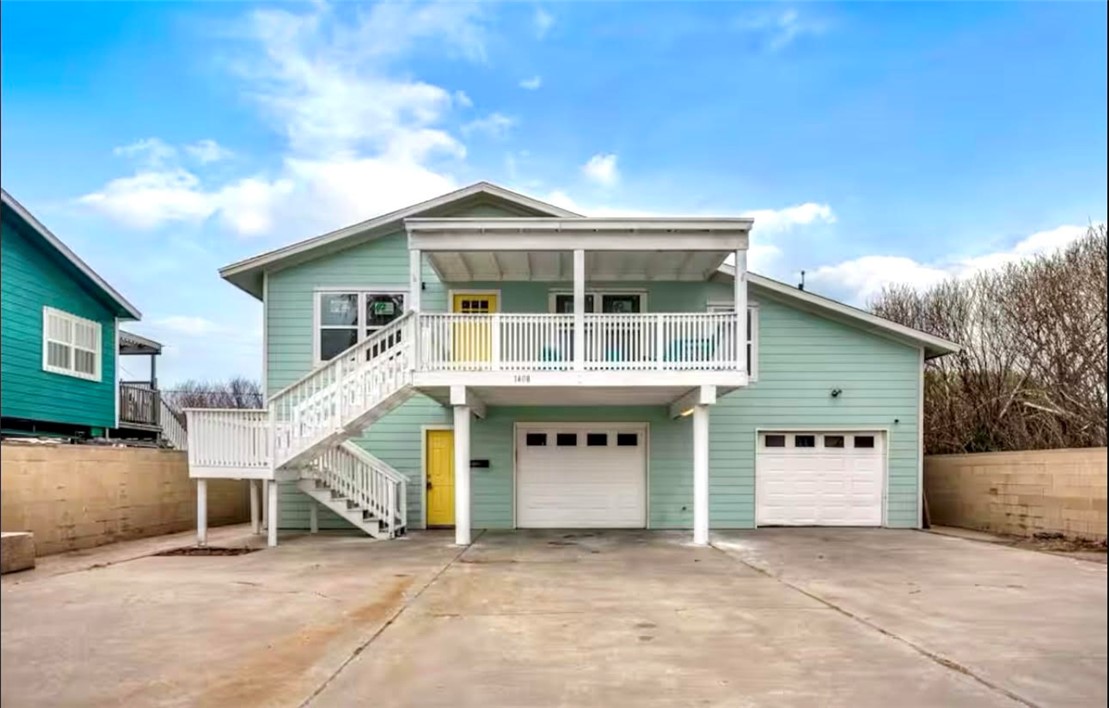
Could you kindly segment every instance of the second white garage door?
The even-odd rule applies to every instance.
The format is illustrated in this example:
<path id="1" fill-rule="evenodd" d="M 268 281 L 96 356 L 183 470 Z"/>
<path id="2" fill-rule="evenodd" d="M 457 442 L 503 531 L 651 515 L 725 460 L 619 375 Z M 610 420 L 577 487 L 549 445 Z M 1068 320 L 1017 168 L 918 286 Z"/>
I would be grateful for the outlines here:
<path id="1" fill-rule="evenodd" d="M 517 426 L 516 525 L 521 528 L 643 528 L 646 524 L 646 426 L 642 424 L 521 424 Z"/>
<path id="2" fill-rule="evenodd" d="M 800 432 L 765 432 L 759 434 L 756 464 L 756 524 L 760 526 L 775 525 L 812 526 L 880 526 L 883 522 L 883 496 L 886 462 L 884 433 L 878 432 Z"/>

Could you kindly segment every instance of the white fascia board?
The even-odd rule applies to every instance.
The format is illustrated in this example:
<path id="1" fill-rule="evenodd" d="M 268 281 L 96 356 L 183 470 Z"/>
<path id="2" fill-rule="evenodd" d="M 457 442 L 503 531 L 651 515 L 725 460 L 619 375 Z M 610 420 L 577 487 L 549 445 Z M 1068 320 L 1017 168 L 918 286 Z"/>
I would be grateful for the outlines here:
<path id="1" fill-rule="evenodd" d="M 141 312 L 128 301 L 71 250 L 55 235 L 40 222 L 20 203 L 5 190 L 0 190 L 0 198 L 3 204 L 10 208 L 45 240 L 59 253 L 130 315 L 130 319 L 141 320 Z"/>
<path id="2" fill-rule="evenodd" d="M 907 339 L 919 345 L 923 345 L 930 356 L 929 358 L 958 352 L 962 349 L 959 344 L 900 324 L 845 304 L 748 271 L 748 282 L 771 292 L 820 308 L 903 339 Z M 734 278 L 734 267 L 726 264 L 720 267 L 719 272 L 729 278 Z"/>
<path id="3" fill-rule="evenodd" d="M 510 219 L 413 219 L 405 219 L 410 248 L 425 251 L 570 251 L 579 249 L 589 251 L 732 251 L 747 249 L 750 220 L 705 220 L 695 223 L 686 220 Z"/>
<path id="4" fill-rule="evenodd" d="M 557 217 L 580 217 L 576 213 L 509 190 L 487 182 L 480 182 L 449 193 L 346 227 L 311 238 L 225 266 L 219 270 L 220 276 L 257 298 L 261 298 L 260 283 L 252 284 L 258 269 L 276 270 L 287 259 L 352 238 L 365 237 L 371 240 L 392 230 L 388 227 L 411 216 L 480 194 L 488 195 Z M 382 232 L 375 235 L 374 231 Z"/>

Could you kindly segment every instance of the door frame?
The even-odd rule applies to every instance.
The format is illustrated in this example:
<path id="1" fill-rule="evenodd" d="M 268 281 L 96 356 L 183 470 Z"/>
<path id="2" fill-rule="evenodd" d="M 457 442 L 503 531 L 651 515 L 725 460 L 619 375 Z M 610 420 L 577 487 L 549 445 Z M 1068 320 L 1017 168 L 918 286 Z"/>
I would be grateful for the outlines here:
<path id="1" fill-rule="evenodd" d="M 762 433 L 802 433 L 831 434 L 842 432 L 850 434 L 872 432 L 883 436 L 883 458 L 881 508 L 881 528 L 889 528 L 888 510 L 889 500 L 889 460 L 892 434 L 889 426 L 871 425 L 826 426 L 828 425 L 810 426 L 768 426 L 755 428 L 753 454 L 754 485 L 752 527 L 758 529 L 759 475 L 759 443 Z M 922 494 L 922 490 L 917 491 Z"/>
<path id="2" fill-rule="evenodd" d="M 432 431 L 443 431 L 448 430 L 453 431 L 455 427 L 451 424 L 426 424 L 420 426 L 421 446 L 420 502 L 422 526 L 423 530 L 428 528 L 427 519 L 427 444 L 428 433 Z"/>
<path id="3" fill-rule="evenodd" d="M 500 289 L 449 289 L 448 293 L 447 312 L 452 314 L 456 313 L 453 308 L 455 295 L 491 295 L 495 296 L 495 308 L 490 311 L 491 314 L 501 312 L 502 295 Z"/>
<path id="4" fill-rule="evenodd" d="M 518 486 L 519 430 L 524 429 L 563 428 L 585 428 L 603 426 L 612 426 L 618 429 L 642 431 L 644 454 L 644 529 L 651 529 L 651 518 L 650 495 L 651 473 L 650 423 L 646 421 L 617 422 L 603 421 L 514 421 L 513 428 L 511 492 L 512 496 L 512 530 L 518 530 Z"/>

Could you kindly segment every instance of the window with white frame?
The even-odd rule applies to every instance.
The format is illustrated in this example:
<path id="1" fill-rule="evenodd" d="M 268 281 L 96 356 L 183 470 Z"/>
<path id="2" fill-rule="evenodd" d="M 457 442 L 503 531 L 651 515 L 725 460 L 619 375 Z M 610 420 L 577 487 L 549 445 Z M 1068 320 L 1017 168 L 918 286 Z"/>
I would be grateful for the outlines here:
<path id="1" fill-rule="evenodd" d="M 637 291 L 586 291 L 584 312 L 591 313 L 622 314 L 638 314 L 646 311 L 646 293 Z M 553 313 L 570 314 L 574 313 L 574 297 L 572 292 L 555 291 L 550 294 L 550 308 Z"/>
<path id="2" fill-rule="evenodd" d="M 45 371 L 96 381 L 101 381 L 102 361 L 102 349 L 101 324 L 51 307 L 43 307 L 43 367 Z"/>
<path id="3" fill-rule="evenodd" d="M 747 318 L 747 340 L 746 347 L 749 379 L 754 382 L 758 377 L 758 308 L 757 303 L 752 303 L 748 305 Z M 709 302 L 706 310 L 711 313 L 734 313 L 734 304 L 729 302 Z"/>
<path id="4" fill-rule="evenodd" d="M 406 292 L 373 289 L 369 290 L 349 290 L 321 291 L 316 293 L 316 322 L 314 346 L 316 362 L 328 361 L 358 342 L 385 327 L 404 313 Z"/>

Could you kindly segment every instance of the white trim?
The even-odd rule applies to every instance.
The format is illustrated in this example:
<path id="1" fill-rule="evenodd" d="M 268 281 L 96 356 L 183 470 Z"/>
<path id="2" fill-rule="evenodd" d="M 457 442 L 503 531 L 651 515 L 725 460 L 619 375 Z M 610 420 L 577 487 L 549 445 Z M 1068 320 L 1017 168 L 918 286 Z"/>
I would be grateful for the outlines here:
<path id="1" fill-rule="evenodd" d="M 102 323 L 48 306 L 43 306 L 41 323 L 42 367 L 43 371 L 101 383 L 103 372 L 103 341 Z M 68 347 L 70 352 L 70 368 L 60 367 L 49 363 L 49 345 L 50 341 Z M 69 322 L 71 337 L 69 342 L 49 337 L 49 320 L 50 316 Z M 80 325 L 93 327 L 96 346 L 95 350 L 77 346 L 75 328 Z M 76 354 L 78 350 L 94 353 L 95 373 L 89 374 L 76 369 Z M 116 334 L 116 350 L 118 353 L 118 334 Z M 118 382 L 115 391 L 118 398 Z"/>
<path id="2" fill-rule="evenodd" d="M 0 198 L 3 204 L 9 207 L 23 220 L 67 260 L 122 308 L 130 314 L 132 319 L 137 320 L 141 319 L 141 312 L 130 303 L 85 263 L 56 236 L 40 222 L 21 204 L 5 190 L 0 189 Z"/>
<path id="3" fill-rule="evenodd" d="M 883 466 L 881 524 L 882 528 L 889 528 L 888 510 L 890 471 L 889 462 L 891 443 L 891 428 L 887 426 L 848 425 L 838 426 L 798 426 L 756 426 L 754 430 L 754 478 L 753 482 L 754 504 L 752 523 L 754 528 L 758 528 L 758 491 L 760 438 L 763 433 L 814 433 L 821 434 L 842 432 L 847 433 L 862 433 L 873 432 L 883 434 Z"/>
<path id="4" fill-rule="evenodd" d="M 376 231 L 381 232 L 370 236 L 369 240 L 393 232 L 388 227 L 408 217 L 478 195 L 486 195 L 506 201 L 528 209 L 561 217 L 580 217 L 576 213 L 487 182 L 479 182 L 455 191 L 340 229 L 311 238 L 225 266 L 219 270 L 220 276 L 256 298 L 258 294 L 250 282 L 238 282 L 244 280 L 241 276 L 246 276 L 248 281 L 252 271 L 269 265 L 272 271 L 286 260 L 302 254 Z"/>
<path id="5" fill-rule="evenodd" d="M 454 426 L 450 424 L 426 424 L 420 426 L 421 433 L 421 451 L 420 502 L 421 510 L 422 528 L 427 529 L 427 503 L 426 499 L 427 483 L 427 441 L 428 433 L 432 431 L 454 430 Z M 453 434 L 452 437 L 452 450 L 451 454 L 453 460 Z"/>
<path id="6" fill-rule="evenodd" d="M 502 297 L 502 293 L 500 289 L 452 289 L 448 290 L 448 300 L 446 310 L 449 313 L 456 313 L 453 309 L 454 303 L 454 299 L 456 295 L 496 295 L 495 309 L 490 312 L 501 312 Z"/>
<path id="7" fill-rule="evenodd" d="M 603 426 L 618 429 L 642 431 L 642 440 L 644 448 L 644 473 L 645 477 L 644 492 L 644 529 L 651 529 L 651 511 L 650 498 L 651 475 L 650 422 L 612 422 L 599 420 L 597 421 L 513 421 L 512 470 L 512 529 L 518 529 L 518 485 L 517 481 L 519 452 L 518 445 L 520 429 L 537 428 L 585 428 Z"/>
<path id="8" fill-rule="evenodd" d="M 728 388 L 747 386 L 748 378 L 744 372 L 724 370 L 661 370 L 654 369 L 632 370 L 568 370 L 507 371 L 468 371 L 464 370 L 414 371 L 412 385 L 417 388 L 428 388 L 461 385 L 469 387 L 577 387 L 616 388 L 630 386 L 660 386 L 691 387 L 710 384 Z"/>
<path id="9" fill-rule="evenodd" d="M 920 348 L 920 367 L 918 387 L 917 443 L 918 455 L 917 502 L 917 528 L 922 530 L 924 518 L 924 491 L 923 487 L 924 479 L 924 386 L 926 365 L 925 350 Z"/>
<path id="10" fill-rule="evenodd" d="M 908 340 L 917 346 L 924 345 L 927 359 L 961 351 L 961 345 L 951 341 L 925 333 L 839 302 L 748 271 L 748 283 L 780 295 L 800 301 L 817 308 L 823 309 L 881 330 L 898 339 Z M 734 267 L 725 263 L 717 271 L 724 277 L 734 278 Z"/>
<path id="11" fill-rule="evenodd" d="M 369 294 L 397 294 L 405 296 L 401 316 L 407 309 L 410 298 L 409 292 L 406 288 L 394 286 L 377 287 L 373 286 L 352 287 L 348 288 L 329 286 L 320 286 L 313 289 L 312 300 L 313 315 L 312 320 L 312 345 L 313 369 L 329 362 L 322 359 L 320 355 L 320 333 L 323 326 L 321 322 L 320 313 L 321 299 L 323 295 L 332 294 L 351 294 L 357 296 L 358 324 L 353 326 L 345 327 L 334 325 L 328 325 L 330 329 L 357 329 L 356 342 L 361 341 L 369 336 L 366 314 L 365 296 Z"/>
<path id="12" fill-rule="evenodd" d="M 760 314 L 758 301 L 749 300 L 747 306 L 751 321 L 749 330 L 751 350 L 751 355 L 748 363 L 749 371 L 748 383 L 758 382 L 759 362 L 759 346 Z M 706 312 L 720 311 L 729 312 L 735 311 L 733 301 L 717 300 L 708 300 L 706 304 Z"/>
<path id="13" fill-rule="evenodd" d="M 671 419 L 686 416 L 698 405 L 714 405 L 717 401 L 717 387 L 713 385 L 704 385 L 693 389 L 673 401 L 669 407 L 669 415 Z"/>
<path id="14" fill-rule="evenodd" d="M 616 219 L 582 218 L 568 219 L 535 217 L 527 218 L 474 218 L 443 219 L 409 218 L 404 220 L 408 235 L 409 248 L 429 252 L 498 251 L 665 251 L 676 252 L 699 251 L 728 253 L 747 248 L 750 219 L 715 219 L 707 220 L 685 219 Z"/>
<path id="15" fill-rule="evenodd" d="M 640 299 L 640 314 L 648 313 L 648 290 L 643 288 L 599 288 L 593 289 L 587 288 L 584 293 L 586 298 L 592 294 L 594 301 L 593 311 L 585 310 L 590 314 L 597 314 L 602 313 L 602 305 L 601 300 L 603 295 L 637 295 Z M 548 288 L 548 313 L 556 313 L 556 296 L 574 295 L 573 289 L 560 288 Z"/>
<path id="16" fill-rule="evenodd" d="M 113 361 L 114 365 L 114 428 L 120 428 L 120 393 L 121 371 L 121 358 L 119 353 L 120 345 L 120 340 L 119 317 L 113 317 L 114 339 Z"/>
<path id="17" fill-rule="evenodd" d="M 262 383 L 263 407 L 268 407 L 269 395 L 268 363 L 269 353 L 268 328 L 269 310 L 269 279 L 268 272 L 262 271 L 262 302 L 263 306 L 262 319 L 262 353 L 263 357 L 262 364 Z M 313 361 L 317 360 L 316 351 L 317 344 L 313 344 Z M 314 332 L 314 339 L 318 338 Z"/>

